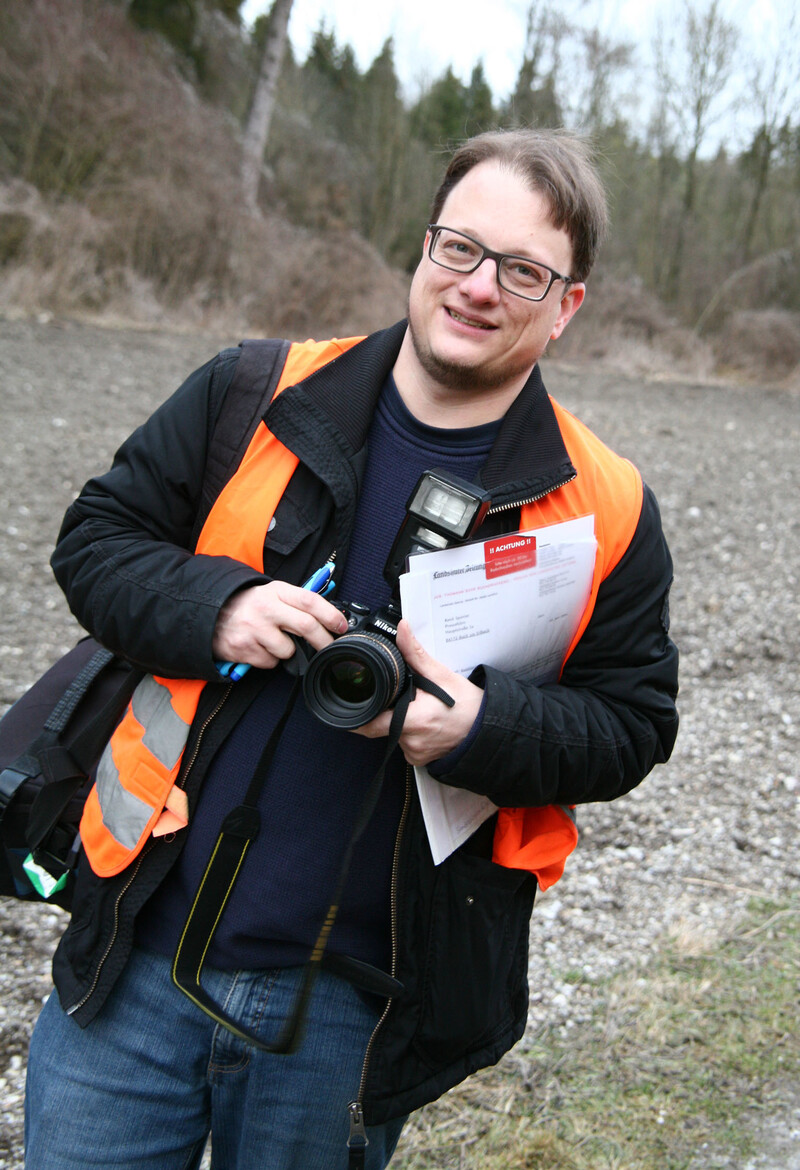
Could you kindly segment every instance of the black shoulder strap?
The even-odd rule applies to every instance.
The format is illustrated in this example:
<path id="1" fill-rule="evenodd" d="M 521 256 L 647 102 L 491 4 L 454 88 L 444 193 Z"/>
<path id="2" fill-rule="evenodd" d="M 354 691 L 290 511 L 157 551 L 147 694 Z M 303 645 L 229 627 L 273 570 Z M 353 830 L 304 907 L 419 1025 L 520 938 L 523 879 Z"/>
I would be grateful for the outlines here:
<path id="1" fill-rule="evenodd" d="M 295 679 L 286 707 L 266 742 L 241 805 L 231 811 L 224 821 L 180 937 L 172 968 L 173 982 L 206 1014 L 241 1038 L 262 1051 L 285 1054 L 294 1052 L 301 1043 L 308 1005 L 316 976 L 324 961 L 328 941 L 338 913 L 356 845 L 368 825 L 377 805 L 389 761 L 399 743 L 407 711 L 418 687 L 432 693 L 450 708 L 455 704 L 453 698 L 429 680 L 413 674 L 394 708 L 382 761 L 358 808 L 352 833 L 343 857 L 333 898 L 304 971 L 291 1014 L 277 1038 L 267 1044 L 245 1025 L 239 1025 L 201 985 L 201 975 L 206 956 L 249 847 L 259 834 L 261 820 L 258 804 L 270 770 L 275 751 L 300 690 L 300 678 Z M 403 987 L 390 977 L 381 979 L 380 993 L 390 996 Z M 350 1166 L 360 1164 L 351 1158 Z"/>
<path id="2" fill-rule="evenodd" d="M 209 443 L 200 504 L 193 532 L 192 548 L 217 497 L 238 466 L 257 427 L 273 396 L 283 370 L 290 346 L 288 341 L 280 339 L 243 340 L 237 349 L 223 351 L 220 358 L 233 357 L 236 362 L 232 379 L 222 399 Z M 214 381 L 226 367 L 220 360 L 212 378 L 212 404 L 216 387 Z"/>

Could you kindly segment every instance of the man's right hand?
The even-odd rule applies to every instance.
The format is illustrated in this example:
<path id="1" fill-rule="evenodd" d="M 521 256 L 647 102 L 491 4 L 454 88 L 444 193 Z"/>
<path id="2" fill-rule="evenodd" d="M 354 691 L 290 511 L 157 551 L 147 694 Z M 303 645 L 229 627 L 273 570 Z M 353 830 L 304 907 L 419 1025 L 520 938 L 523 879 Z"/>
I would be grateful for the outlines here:
<path id="1" fill-rule="evenodd" d="M 333 641 L 333 635 L 345 632 L 348 627 L 345 616 L 329 602 L 312 591 L 280 581 L 273 582 L 244 589 L 232 595 L 220 610 L 212 643 L 213 656 L 217 661 L 241 663 L 264 669 L 272 668 L 295 653 L 295 645 L 289 634 L 300 636 L 317 651 Z"/>

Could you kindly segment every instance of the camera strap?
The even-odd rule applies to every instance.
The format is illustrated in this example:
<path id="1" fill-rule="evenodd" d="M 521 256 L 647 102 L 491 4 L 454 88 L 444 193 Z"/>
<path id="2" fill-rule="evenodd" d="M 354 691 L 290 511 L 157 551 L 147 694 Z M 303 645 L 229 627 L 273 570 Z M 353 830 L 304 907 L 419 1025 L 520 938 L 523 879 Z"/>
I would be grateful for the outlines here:
<path id="1" fill-rule="evenodd" d="M 216 930 L 240 872 L 247 852 L 260 830 L 259 802 L 278 744 L 300 691 L 301 679 L 296 677 L 283 713 L 270 735 L 259 759 L 243 802 L 226 816 L 181 934 L 172 967 L 172 980 L 202 1011 L 241 1039 L 266 1052 L 288 1054 L 296 1051 L 302 1040 L 308 1004 L 338 912 L 356 844 L 365 830 L 375 810 L 382 788 L 387 765 L 399 742 L 408 709 L 418 689 L 425 690 L 452 708 L 453 698 L 429 680 L 413 674 L 393 709 L 385 753 L 361 803 L 351 835 L 344 853 L 332 900 L 306 966 L 291 1014 L 274 1041 L 267 1043 L 231 1017 L 208 993 L 201 984 L 202 969 Z"/>

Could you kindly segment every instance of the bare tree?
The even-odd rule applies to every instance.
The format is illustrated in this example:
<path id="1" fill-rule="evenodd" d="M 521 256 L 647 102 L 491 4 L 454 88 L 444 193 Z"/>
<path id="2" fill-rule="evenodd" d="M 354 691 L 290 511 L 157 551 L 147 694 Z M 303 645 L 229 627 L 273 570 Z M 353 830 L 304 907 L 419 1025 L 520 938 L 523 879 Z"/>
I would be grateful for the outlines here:
<path id="1" fill-rule="evenodd" d="M 614 89 L 619 80 L 632 66 L 634 47 L 631 43 L 618 41 L 606 36 L 597 27 L 590 27 L 580 33 L 583 51 L 583 70 L 586 76 L 585 88 L 581 93 L 579 105 L 580 116 L 579 121 L 589 131 L 596 134 L 613 121 L 616 115 Z"/>
<path id="2" fill-rule="evenodd" d="M 547 0 L 532 0 L 527 10 L 524 54 L 514 89 L 509 97 L 506 117 L 512 125 L 557 126 L 564 122 L 564 113 L 559 100 L 561 81 L 563 43 L 570 33 L 569 21 Z"/>
<path id="3" fill-rule="evenodd" d="M 269 135 L 269 130 L 275 103 L 275 92 L 284 56 L 288 35 L 288 27 L 292 6 L 292 0 L 275 0 L 269 16 L 269 24 L 261 61 L 261 65 L 250 112 L 244 132 L 241 173 L 242 190 L 246 205 L 253 212 L 257 211 L 257 200 L 264 154 Z"/>
<path id="4" fill-rule="evenodd" d="M 781 130 L 795 116 L 800 100 L 800 16 L 795 9 L 786 13 L 779 27 L 773 50 L 766 52 L 755 62 L 750 86 L 757 122 L 749 150 L 744 154 L 752 179 L 752 192 L 742 235 L 743 258 L 746 262 L 752 258 L 753 242 L 760 211 L 769 183 L 772 166 Z"/>
<path id="5" fill-rule="evenodd" d="M 738 29 L 720 14 L 720 0 L 712 0 L 703 11 L 686 0 L 680 38 L 677 43 L 660 28 L 655 43 L 657 79 L 667 108 L 676 122 L 681 140 L 688 146 L 684 168 L 682 201 L 676 240 L 666 278 L 664 292 L 669 300 L 676 299 L 680 285 L 687 231 L 695 209 L 699 152 L 706 141 L 710 128 L 724 111 L 723 99 L 731 77 L 738 36 Z"/>

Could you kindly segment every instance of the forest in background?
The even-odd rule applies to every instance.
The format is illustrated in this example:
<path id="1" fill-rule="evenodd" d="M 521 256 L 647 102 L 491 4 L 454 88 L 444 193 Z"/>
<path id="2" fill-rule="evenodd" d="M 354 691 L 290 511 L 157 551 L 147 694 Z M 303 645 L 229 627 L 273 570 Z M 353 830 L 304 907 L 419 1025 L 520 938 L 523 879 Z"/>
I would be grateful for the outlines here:
<path id="1" fill-rule="evenodd" d="M 367 69 L 359 69 L 352 47 L 320 27 L 305 61 L 284 52 L 255 209 L 243 198 L 240 174 L 244 132 L 274 12 L 246 28 L 238 0 L 5 0 L 0 11 L 0 310 L 66 314 L 162 325 L 295 335 L 364 332 L 402 315 L 410 271 L 418 259 L 430 197 L 455 143 L 482 129 L 510 126 L 565 126 L 591 136 L 610 196 L 613 228 L 592 281 L 592 296 L 554 352 L 570 357 L 619 358 L 646 366 L 655 352 L 670 369 L 796 381 L 800 360 L 800 26 L 787 14 L 779 55 L 759 60 L 717 0 L 683 0 L 669 28 L 660 28 L 648 66 L 639 46 L 613 40 L 546 0 L 530 3 L 515 84 L 503 101 L 494 96 L 478 59 L 467 83 L 448 69 L 409 98 L 399 83 L 390 39 Z M 726 142 L 723 126 L 735 127 L 737 142 Z"/>

